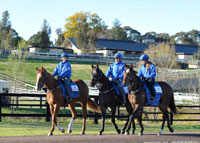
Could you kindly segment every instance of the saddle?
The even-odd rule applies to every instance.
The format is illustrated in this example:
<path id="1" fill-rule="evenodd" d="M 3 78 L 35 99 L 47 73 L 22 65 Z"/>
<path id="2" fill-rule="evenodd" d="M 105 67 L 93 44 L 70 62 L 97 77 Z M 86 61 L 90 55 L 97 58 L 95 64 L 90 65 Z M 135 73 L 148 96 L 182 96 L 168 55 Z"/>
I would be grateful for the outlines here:
<path id="1" fill-rule="evenodd" d="M 70 95 L 68 95 L 72 98 L 76 98 L 79 97 L 79 89 L 76 83 L 72 81 L 70 81 Z M 64 83 L 65 82 L 63 82 L 59 80 L 58 80 L 60 85 L 61 85 L 63 96 L 66 97 L 66 89 Z"/>
<path id="2" fill-rule="evenodd" d="M 163 94 L 161 86 L 157 83 L 154 84 L 155 99 L 156 100 L 152 101 L 150 99 L 151 96 L 150 91 L 146 84 L 144 83 L 146 82 L 143 82 L 145 90 L 146 90 L 147 101 L 147 105 L 157 106 L 159 103 L 160 99 L 160 95 L 162 95 Z"/>

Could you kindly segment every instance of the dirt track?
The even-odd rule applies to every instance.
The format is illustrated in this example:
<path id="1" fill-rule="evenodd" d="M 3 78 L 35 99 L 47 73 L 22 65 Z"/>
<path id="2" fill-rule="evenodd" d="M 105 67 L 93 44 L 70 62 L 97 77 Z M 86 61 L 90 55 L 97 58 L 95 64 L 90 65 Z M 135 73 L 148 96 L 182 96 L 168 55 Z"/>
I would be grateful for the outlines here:
<path id="1" fill-rule="evenodd" d="M 100 136 L 96 135 L 72 135 L 52 136 L 51 137 L 45 136 L 35 136 L 17 137 L 0 137 L 0 143 L 69 143 L 67 142 L 89 143 L 97 142 L 106 143 L 121 143 L 138 142 L 142 143 L 147 142 L 171 142 L 190 141 L 194 141 L 191 143 L 195 143 L 200 142 L 200 132 L 198 133 L 180 133 L 168 134 L 164 134 L 160 136 L 158 136 L 155 134 L 144 134 L 143 136 L 131 135 L 127 136 L 123 135 L 104 135 Z"/>

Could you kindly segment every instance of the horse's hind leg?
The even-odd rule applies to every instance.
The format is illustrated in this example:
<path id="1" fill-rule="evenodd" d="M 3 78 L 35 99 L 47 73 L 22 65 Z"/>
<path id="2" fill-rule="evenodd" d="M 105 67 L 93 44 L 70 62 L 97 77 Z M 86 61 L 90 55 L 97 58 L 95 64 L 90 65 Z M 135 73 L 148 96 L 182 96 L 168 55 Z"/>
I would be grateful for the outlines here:
<path id="1" fill-rule="evenodd" d="M 72 131 L 72 128 L 74 121 L 77 116 L 77 113 L 75 109 L 75 105 L 73 104 L 69 104 L 69 107 L 72 114 L 72 118 L 69 124 L 68 125 L 68 133 L 69 135 Z"/>
<path id="2" fill-rule="evenodd" d="M 118 129 L 118 127 L 115 122 L 115 118 L 116 106 L 114 106 L 114 108 L 113 106 L 111 110 L 112 114 L 112 119 L 111 120 L 113 124 L 114 125 L 116 130 L 119 135 L 121 131 Z"/>
<path id="3" fill-rule="evenodd" d="M 171 123 L 169 119 L 169 114 L 168 109 L 166 115 L 168 128 L 171 133 L 175 132 L 174 131 L 173 127 L 172 129 L 171 127 Z"/>
<path id="4" fill-rule="evenodd" d="M 83 111 L 82 115 L 83 113 L 83 122 L 82 133 L 80 134 L 84 135 L 85 134 L 86 126 L 86 122 L 87 112 L 87 108 L 86 103 L 84 104 L 85 103 L 81 103 L 82 107 L 82 113 Z"/>

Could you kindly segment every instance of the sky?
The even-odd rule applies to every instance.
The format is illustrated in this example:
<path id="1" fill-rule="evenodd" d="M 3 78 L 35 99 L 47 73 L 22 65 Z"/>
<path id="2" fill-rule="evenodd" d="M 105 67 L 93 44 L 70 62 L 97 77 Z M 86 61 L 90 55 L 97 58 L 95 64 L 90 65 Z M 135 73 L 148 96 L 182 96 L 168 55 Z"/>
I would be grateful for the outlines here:
<path id="1" fill-rule="evenodd" d="M 120 21 L 122 26 L 130 26 L 134 29 L 138 30 L 141 34 L 145 34 L 147 32 L 154 31 L 157 33 L 167 33 L 171 35 L 182 31 L 187 32 L 193 29 L 200 30 L 200 0 L 169 0 L 165 1 L 161 0 L 0 0 L 0 19 L 2 19 L 2 14 L 4 11 L 8 11 L 10 15 L 10 19 L 12 27 L 17 31 L 20 36 L 27 40 L 33 35 L 40 31 L 43 23 L 44 19 L 46 19 L 50 26 L 52 31 L 51 36 L 51 40 L 54 42 L 57 37 L 55 30 L 58 28 L 62 28 L 64 31 L 64 26 L 66 22 L 65 19 L 73 15 L 77 12 L 87 12 L 94 13 L 98 14 L 101 19 L 105 22 L 109 29 L 112 28 L 113 22 L 117 17 Z"/>

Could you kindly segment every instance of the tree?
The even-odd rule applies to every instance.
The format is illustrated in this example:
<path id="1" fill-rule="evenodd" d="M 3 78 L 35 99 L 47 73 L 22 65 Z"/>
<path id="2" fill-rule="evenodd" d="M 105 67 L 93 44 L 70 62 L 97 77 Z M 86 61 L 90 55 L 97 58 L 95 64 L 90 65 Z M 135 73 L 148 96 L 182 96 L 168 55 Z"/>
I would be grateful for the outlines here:
<path id="1" fill-rule="evenodd" d="M 111 30 L 110 29 L 110 33 L 109 37 L 110 39 L 119 40 L 128 40 L 126 32 L 121 26 L 121 24 L 119 20 L 117 19 L 115 19 L 113 23 L 113 26 Z"/>
<path id="2" fill-rule="evenodd" d="M 127 40 L 131 40 L 135 42 L 141 42 L 141 33 L 136 30 L 132 29 L 130 26 L 127 26 L 123 27 L 123 28 L 126 33 Z"/>
<path id="3" fill-rule="evenodd" d="M 170 41 L 170 37 L 168 33 L 158 33 L 160 34 L 156 34 L 156 39 L 154 40 L 158 43 L 168 43 Z"/>
<path id="4" fill-rule="evenodd" d="M 40 34 L 38 41 L 38 43 L 39 47 L 43 49 L 44 50 L 46 50 L 52 43 L 50 40 L 51 28 L 47 22 L 46 18 L 43 22 L 41 29 Z"/>
<path id="5" fill-rule="evenodd" d="M 36 33 L 38 34 L 35 34 L 29 38 L 28 43 L 30 45 L 38 46 L 40 48 L 45 51 L 51 44 L 52 46 L 52 42 L 50 40 L 51 28 L 49 24 L 48 24 L 46 19 L 44 19 L 41 29 L 42 30 Z"/>
<path id="6" fill-rule="evenodd" d="M 172 44 L 170 47 L 170 44 L 166 43 L 161 43 L 154 47 L 151 47 L 144 51 L 144 53 L 148 54 L 150 58 L 151 61 L 156 65 L 160 67 L 169 68 L 176 68 L 177 66 L 177 62 L 175 48 Z"/>
<path id="7" fill-rule="evenodd" d="M 66 21 L 64 35 L 65 38 L 75 38 L 77 44 L 79 48 L 81 48 L 83 52 L 85 52 L 92 51 L 94 48 L 95 42 L 98 35 L 98 34 L 103 33 L 106 29 L 107 28 L 105 24 L 102 20 L 98 15 L 94 13 L 92 14 L 88 12 L 79 12 L 81 13 L 76 13 L 72 16 L 66 19 Z"/>
<path id="8" fill-rule="evenodd" d="M 61 28 L 57 28 L 59 29 L 56 29 L 56 33 L 58 36 L 58 40 L 57 38 L 55 42 L 56 46 L 60 46 L 61 46 L 61 45 L 64 41 L 64 35 Z"/>

